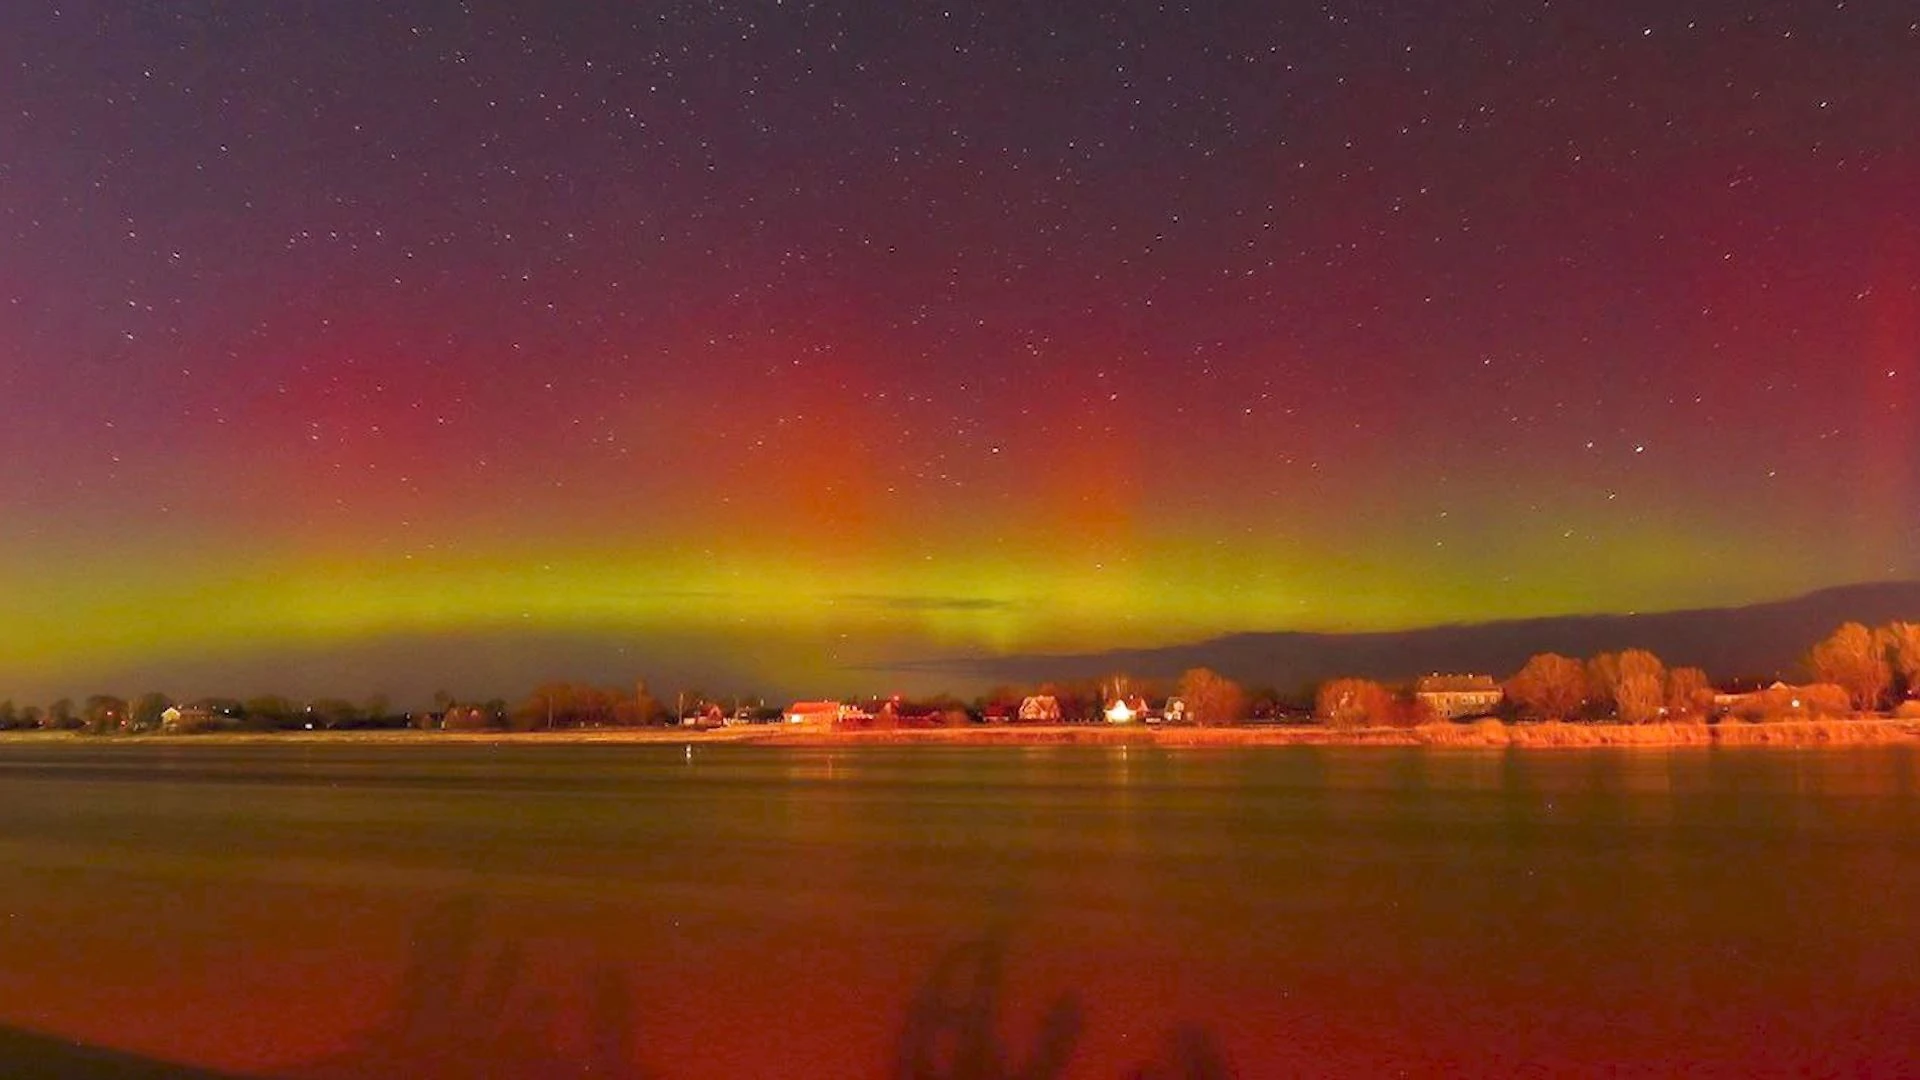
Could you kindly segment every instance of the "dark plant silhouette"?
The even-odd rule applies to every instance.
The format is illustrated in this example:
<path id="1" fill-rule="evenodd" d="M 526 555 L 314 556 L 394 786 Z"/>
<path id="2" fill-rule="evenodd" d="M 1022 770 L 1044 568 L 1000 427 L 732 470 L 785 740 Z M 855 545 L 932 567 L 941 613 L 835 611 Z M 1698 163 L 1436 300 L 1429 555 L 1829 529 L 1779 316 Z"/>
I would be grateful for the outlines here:
<path id="1" fill-rule="evenodd" d="M 1064 993 L 1047 1011 L 1035 1046 L 1025 1062 L 1017 1065 L 999 1037 L 998 1027 L 1004 971 L 1004 939 L 997 933 L 956 947 L 943 956 L 911 1004 L 901 1036 L 894 1075 L 899 1080 L 1042 1080 L 1063 1075 L 1083 1026 L 1077 996 Z"/>
<path id="2" fill-rule="evenodd" d="M 464 897 L 441 904 L 417 925 L 408 966 L 387 1019 L 343 1053 L 277 1073 L 288 1080 L 435 1078 L 531 1080 L 548 1076 L 637 1080 L 647 1075 L 638 1064 L 635 997 L 627 974 L 607 965 L 586 973 L 585 1044 L 580 1054 L 562 1055 L 553 1044 L 562 1022 L 557 999 L 537 986 L 518 944 L 481 949 L 478 903 Z M 1081 1037 L 1084 1018 L 1077 993 L 1062 993 L 1047 1010 L 1033 1045 L 1022 1054 L 1005 1044 L 1000 1032 L 1007 937 L 996 930 L 945 952 L 910 1002 L 892 1062 L 895 1080 L 1053 1080 L 1064 1075 Z M 130 1080 L 236 1080 L 214 1072 L 0 1028 L 0 1076 Z M 1221 1080 L 1234 1074 L 1212 1039 L 1196 1026 L 1171 1031 L 1161 1058 L 1126 1074 L 1132 1080 Z"/>
<path id="3" fill-rule="evenodd" d="M 478 952 L 477 907 L 471 899 L 459 899 L 440 906 L 423 922 L 390 1019 L 349 1052 L 293 1074 L 304 1078 L 431 1076 L 493 1078 L 564 1076 L 639 1078 L 646 1075 L 636 1066 L 633 997 L 625 975 L 610 967 L 598 967 L 589 974 L 586 1058 L 563 1057 L 550 1045 L 560 1021 L 554 1000 L 527 981 L 521 948 L 509 942 L 487 959 Z"/>
<path id="4" fill-rule="evenodd" d="M 1188 1025 L 1176 1029 L 1168 1038 L 1167 1060 L 1145 1066 L 1132 1073 L 1129 1080 L 1226 1080 L 1237 1075 L 1210 1034 L 1196 1026 Z"/>

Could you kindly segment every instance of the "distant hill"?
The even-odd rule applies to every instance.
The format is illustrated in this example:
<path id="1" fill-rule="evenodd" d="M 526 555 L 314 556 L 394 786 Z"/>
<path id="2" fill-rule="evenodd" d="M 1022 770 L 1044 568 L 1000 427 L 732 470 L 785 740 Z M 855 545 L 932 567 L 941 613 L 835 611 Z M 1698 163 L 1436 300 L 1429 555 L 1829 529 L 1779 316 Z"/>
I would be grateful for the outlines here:
<path id="1" fill-rule="evenodd" d="M 399 708 L 419 707 L 441 690 L 478 701 L 495 695 L 517 701 L 541 681 L 557 678 L 623 687 L 642 676 L 663 693 L 699 687 L 771 700 L 865 692 L 878 685 L 896 692 L 977 694 L 996 684 L 1106 677 L 1121 671 L 1139 678 L 1168 678 L 1194 666 L 1209 666 L 1245 683 L 1292 693 L 1331 676 L 1356 675 L 1395 681 L 1434 671 L 1510 676 L 1535 652 L 1554 651 L 1581 657 L 1632 646 L 1651 649 L 1672 665 L 1699 665 L 1721 681 L 1736 676 L 1796 676 L 1803 654 L 1841 622 L 1920 621 L 1920 580 L 1833 588 L 1785 601 L 1740 607 L 1640 615 L 1556 617 L 1365 634 L 1246 633 L 1175 646 L 1084 654 L 966 657 L 917 655 L 907 635 L 842 654 L 846 643 L 778 636 L 737 639 L 719 635 L 480 628 L 465 634 L 399 635 L 329 644 L 265 642 L 257 649 L 146 656 L 111 669 L 80 673 L 64 686 L 0 685 L 0 696 L 26 700 L 92 694 L 102 687 L 159 687 L 188 698 L 211 694 L 245 697 L 268 692 L 299 698 L 385 694 Z M 900 660 L 878 659 L 894 648 L 908 655 Z"/>
<path id="2" fill-rule="evenodd" d="M 1920 580 L 1835 587 L 1787 600 L 1736 607 L 1647 614 L 1550 617 L 1377 633 L 1333 634 L 1282 632 L 1236 634 L 1184 645 L 1083 654 L 1020 656 L 941 663 L 942 668 L 993 681 L 1018 683 L 1103 677 L 1120 671 L 1142 678 L 1171 677 L 1190 667 L 1207 666 L 1242 682 L 1289 690 L 1343 674 L 1396 681 L 1431 672 L 1486 673 L 1504 677 L 1519 669 L 1531 654 L 1550 651 L 1578 657 L 1631 647 L 1650 649 L 1671 666 L 1701 666 L 1718 680 L 1742 675 L 1794 677 L 1807 650 L 1842 622 L 1920 621 Z"/>

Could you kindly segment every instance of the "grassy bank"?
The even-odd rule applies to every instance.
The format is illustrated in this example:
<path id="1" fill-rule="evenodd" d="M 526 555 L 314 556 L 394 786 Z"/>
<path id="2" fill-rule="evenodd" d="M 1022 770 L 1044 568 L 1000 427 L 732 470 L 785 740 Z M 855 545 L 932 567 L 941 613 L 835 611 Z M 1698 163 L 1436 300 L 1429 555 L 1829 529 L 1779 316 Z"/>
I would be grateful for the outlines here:
<path id="1" fill-rule="evenodd" d="M 661 728 L 575 730 L 546 732 L 306 731 L 91 737 L 70 732 L 0 732 L 0 745 L 61 743 L 111 745 L 239 745 L 349 743 L 365 745 L 417 745 L 748 744 L 795 747 L 921 746 L 1040 746 L 1051 745 L 1211 747 L 1314 745 L 1532 749 L 1715 746 L 1854 746 L 1920 742 L 1920 720 L 1865 717 L 1854 719 L 1752 723 L 1618 725 L 1554 722 L 1505 724 L 1493 719 L 1466 723 L 1435 722 L 1412 728 L 1339 729 L 1321 726 L 1164 727 L 1102 724 L 839 730 L 804 729 L 774 725 L 707 729 Z"/>
<path id="2" fill-rule="evenodd" d="M 1843 720 L 1817 720 L 1758 724 L 1729 720 L 1717 723 L 1627 725 L 1550 722 L 1510 725 L 1487 721 L 1470 724 L 1425 724 L 1413 731 L 1424 745 L 1541 748 L 1722 746 L 1772 745 L 1777 746 L 1834 746 L 1886 744 L 1920 741 L 1920 727 L 1909 721 L 1859 718 Z"/>
<path id="3" fill-rule="evenodd" d="M 1432 723 L 1413 728 L 1337 729 L 1319 726 L 1191 728 L 1187 727 L 1085 726 L 927 729 L 831 732 L 781 732 L 764 741 L 777 745 L 828 746 L 879 745 L 1135 745 L 1185 747 L 1304 745 L 1554 749 L 1561 748 L 1637 747 L 1652 748 L 1719 745 L 1838 746 L 1920 742 L 1920 724 L 1909 721 L 1861 717 L 1856 719 L 1755 724 L 1750 723 L 1621 725 L 1554 722 L 1507 724 L 1492 719 L 1469 723 Z"/>

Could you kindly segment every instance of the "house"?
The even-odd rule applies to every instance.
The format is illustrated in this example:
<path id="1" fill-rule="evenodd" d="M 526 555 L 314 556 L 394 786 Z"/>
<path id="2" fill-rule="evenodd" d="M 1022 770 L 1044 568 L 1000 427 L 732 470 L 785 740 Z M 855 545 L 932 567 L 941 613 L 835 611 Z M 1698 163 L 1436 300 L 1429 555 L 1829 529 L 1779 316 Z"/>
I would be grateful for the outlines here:
<path id="1" fill-rule="evenodd" d="M 782 720 L 788 724 L 800 724 L 824 727 L 871 720 L 873 715 L 858 705 L 849 705 L 836 701 L 803 701 L 793 703 L 782 713 Z"/>
<path id="2" fill-rule="evenodd" d="M 1822 698 L 1822 689 L 1817 685 L 1799 686 L 1776 680 L 1765 687 L 1747 691 L 1716 691 L 1713 696 L 1713 711 L 1717 716 L 1731 713 L 1755 715 L 1788 710 L 1798 711 L 1808 703 Z"/>
<path id="3" fill-rule="evenodd" d="M 1148 706 L 1143 698 L 1136 696 L 1132 698 L 1121 697 L 1114 699 L 1104 710 L 1105 719 L 1110 723 L 1123 724 L 1144 720 L 1148 712 Z"/>
<path id="4" fill-rule="evenodd" d="M 1712 701 L 1715 713 L 1724 713 L 1745 705 L 1754 705 L 1760 703 L 1768 695 L 1790 697 L 1797 688 L 1780 680 L 1775 680 L 1767 686 L 1748 689 L 1715 690 Z"/>
<path id="5" fill-rule="evenodd" d="M 783 722 L 790 724 L 802 724 L 814 726 L 830 726 L 837 721 L 843 706 L 838 701 L 799 701 L 790 705 L 783 713 Z"/>
<path id="6" fill-rule="evenodd" d="M 934 727 L 947 725 L 948 717 L 945 711 L 933 705 L 901 701 L 896 698 L 885 703 L 871 718 L 875 726 L 884 728 L 905 727 Z"/>
<path id="7" fill-rule="evenodd" d="M 1165 722 L 1172 724 L 1179 724 L 1187 722 L 1190 718 L 1187 703 L 1181 697 L 1169 697 L 1161 714 Z"/>
<path id="8" fill-rule="evenodd" d="M 171 705 L 160 714 L 160 731 L 167 733 L 194 733 L 236 726 L 237 722 L 230 714 L 207 703 L 192 703 L 181 705 Z"/>
<path id="9" fill-rule="evenodd" d="M 1056 695 L 1031 695 L 1024 698 L 1019 707 L 1017 715 L 1021 722 L 1058 723 L 1061 719 L 1061 710 Z"/>
<path id="10" fill-rule="evenodd" d="M 683 713 L 680 719 L 681 726 L 696 727 L 720 726 L 728 722 L 727 715 L 719 705 L 709 703 L 702 707 L 696 706 Z"/>
<path id="11" fill-rule="evenodd" d="M 1504 689 L 1493 677 L 1486 675 L 1444 675 L 1434 674 L 1415 680 L 1414 697 L 1429 708 L 1436 717 L 1447 721 L 1490 715 L 1497 710 L 1505 699 Z"/>

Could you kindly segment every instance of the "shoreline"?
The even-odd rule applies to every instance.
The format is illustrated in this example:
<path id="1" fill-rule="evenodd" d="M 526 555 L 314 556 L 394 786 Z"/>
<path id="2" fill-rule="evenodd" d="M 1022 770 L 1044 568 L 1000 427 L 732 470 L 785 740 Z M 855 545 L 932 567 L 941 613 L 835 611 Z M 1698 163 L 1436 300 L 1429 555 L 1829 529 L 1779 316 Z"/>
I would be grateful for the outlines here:
<path id="1" fill-rule="evenodd" d="M 112 734 L 99 736 L 74 732 L 0 731 L 0 746 L 61 744 L 207 746 L 274 744 L 433 745 L 759 745 L 792 748 L 845 748 L 865 746 L 1100 746 L 1197 748 L 1293 746 L 1361 746 L 1490 749 L 1666 748 L 1711 746 L 1834 747 L 1920 743 L 1920 721 L 1874 717 L 1839 720 L 1632 725 L 1554 721 L 1508 724 L 1496 721 L 1431 723 L 1412 728 L 1335 729 L 1317 725 L 1194 727 L 1092 724 L 829 730 L 760 725 L 725 728 L 627 728 L 530 732 L 385 730 Z"/>

